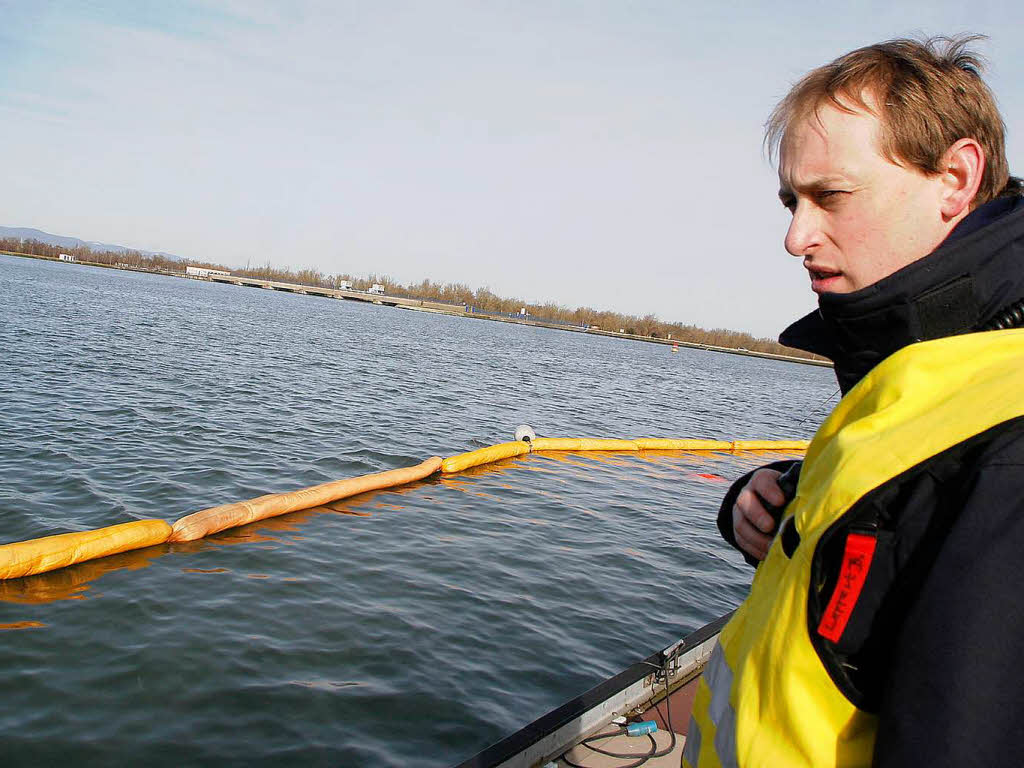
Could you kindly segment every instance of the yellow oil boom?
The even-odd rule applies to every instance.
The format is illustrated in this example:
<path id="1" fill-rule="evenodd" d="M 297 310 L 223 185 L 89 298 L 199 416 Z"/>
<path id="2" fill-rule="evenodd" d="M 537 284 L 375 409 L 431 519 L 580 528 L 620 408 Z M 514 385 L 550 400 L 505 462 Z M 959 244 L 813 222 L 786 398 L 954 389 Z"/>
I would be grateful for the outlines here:
<path id="1" fill-rule="evenodd" d="M 535 436 L 527 426 L 523 438 L 444 458 L 432 457 L 415 466 L 353 477 L 283 493 L 265 495 L 250 500 L 221 505 L 194 512 L 170 524 L 162 520 L 139 520 L 88 531 L 61 534 L 0 545 L 0 579 L 12 579 L 46 572 L 102 557 L 169 542 L 193 541 L 225 530 L 257 521 L 307 509 L 371 491 L 392 488 L 425 479 L 438 472 L 449 474 L 533 452 L 560 451 L 598 451 L 613 452 L 659 450 L 690 451 L 804 451 L 809 441 L 805 441 L 660 439 L 548 438 Z"/>

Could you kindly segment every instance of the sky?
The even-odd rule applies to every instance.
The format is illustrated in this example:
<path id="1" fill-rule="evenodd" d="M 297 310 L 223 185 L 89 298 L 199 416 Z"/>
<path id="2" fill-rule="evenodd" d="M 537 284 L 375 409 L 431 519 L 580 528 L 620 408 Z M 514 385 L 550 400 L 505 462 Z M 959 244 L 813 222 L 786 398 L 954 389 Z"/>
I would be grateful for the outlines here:
<path id="1" fill-rule="evenodd" d="M 1024 2 L 722 3 L 562 0 L 396 2 L 213 0 L 202 2 L 0 0 L 0 223 L 236 266 L 255 264 L 338 273 L 387 275 L 400 282 L 459 282 L 530 301 L 657 315 L 659 319 L 772 336 L 816 304 L 804 269 L 782 246 L 789 215 L 777 201 L 778 178 L 762 147 L 763 123 L 774 105 L 803 73 L 855 48 L 892 37 L 977 32 L 990 38 L 977 46 L 989 63 L 987 77 L 1006 119 L 1011 172 L 1024 174 Z"/>

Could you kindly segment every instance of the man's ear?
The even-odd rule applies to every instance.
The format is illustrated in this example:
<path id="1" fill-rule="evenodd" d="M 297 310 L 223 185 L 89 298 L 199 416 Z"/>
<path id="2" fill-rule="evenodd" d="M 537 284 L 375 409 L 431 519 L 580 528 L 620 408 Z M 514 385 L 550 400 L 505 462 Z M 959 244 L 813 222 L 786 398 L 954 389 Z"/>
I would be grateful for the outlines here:
<path id="1" fill-rule="evenodd" d="M 964 138 L 952 144 L 943 157 L 941 211 L 947 221 L 954 219 L 972 209 L 986 165 L 984 150 L 976 139 Z"/>

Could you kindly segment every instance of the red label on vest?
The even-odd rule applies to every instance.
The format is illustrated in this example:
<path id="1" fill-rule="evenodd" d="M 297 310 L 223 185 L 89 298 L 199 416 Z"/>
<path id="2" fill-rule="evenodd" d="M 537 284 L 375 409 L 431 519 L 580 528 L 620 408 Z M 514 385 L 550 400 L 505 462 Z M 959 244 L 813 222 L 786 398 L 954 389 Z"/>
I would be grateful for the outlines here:
<path id="1" fill-rule="evenodd" d="M 876 538 L 870 535 L 851 533 L 847 536 L 841 569 L 835 589 L 817 630 L 820 635 L 833 642 L 838 642 L 846 627 L 864 585 L 876 545 Z"/>

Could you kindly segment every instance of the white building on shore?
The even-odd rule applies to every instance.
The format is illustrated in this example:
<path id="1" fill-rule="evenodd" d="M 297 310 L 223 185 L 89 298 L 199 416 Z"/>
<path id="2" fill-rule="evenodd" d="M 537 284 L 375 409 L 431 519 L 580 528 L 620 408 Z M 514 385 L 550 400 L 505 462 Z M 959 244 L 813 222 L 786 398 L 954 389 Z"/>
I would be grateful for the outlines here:
<path id="1" fill-rule="evenodd" d="M 229 271 L 191 266 L 186 266 L 186 276 L 203 277 L 207 277 L 211 275 L 215 275 L 226 276 L 231 275 Z"/>

